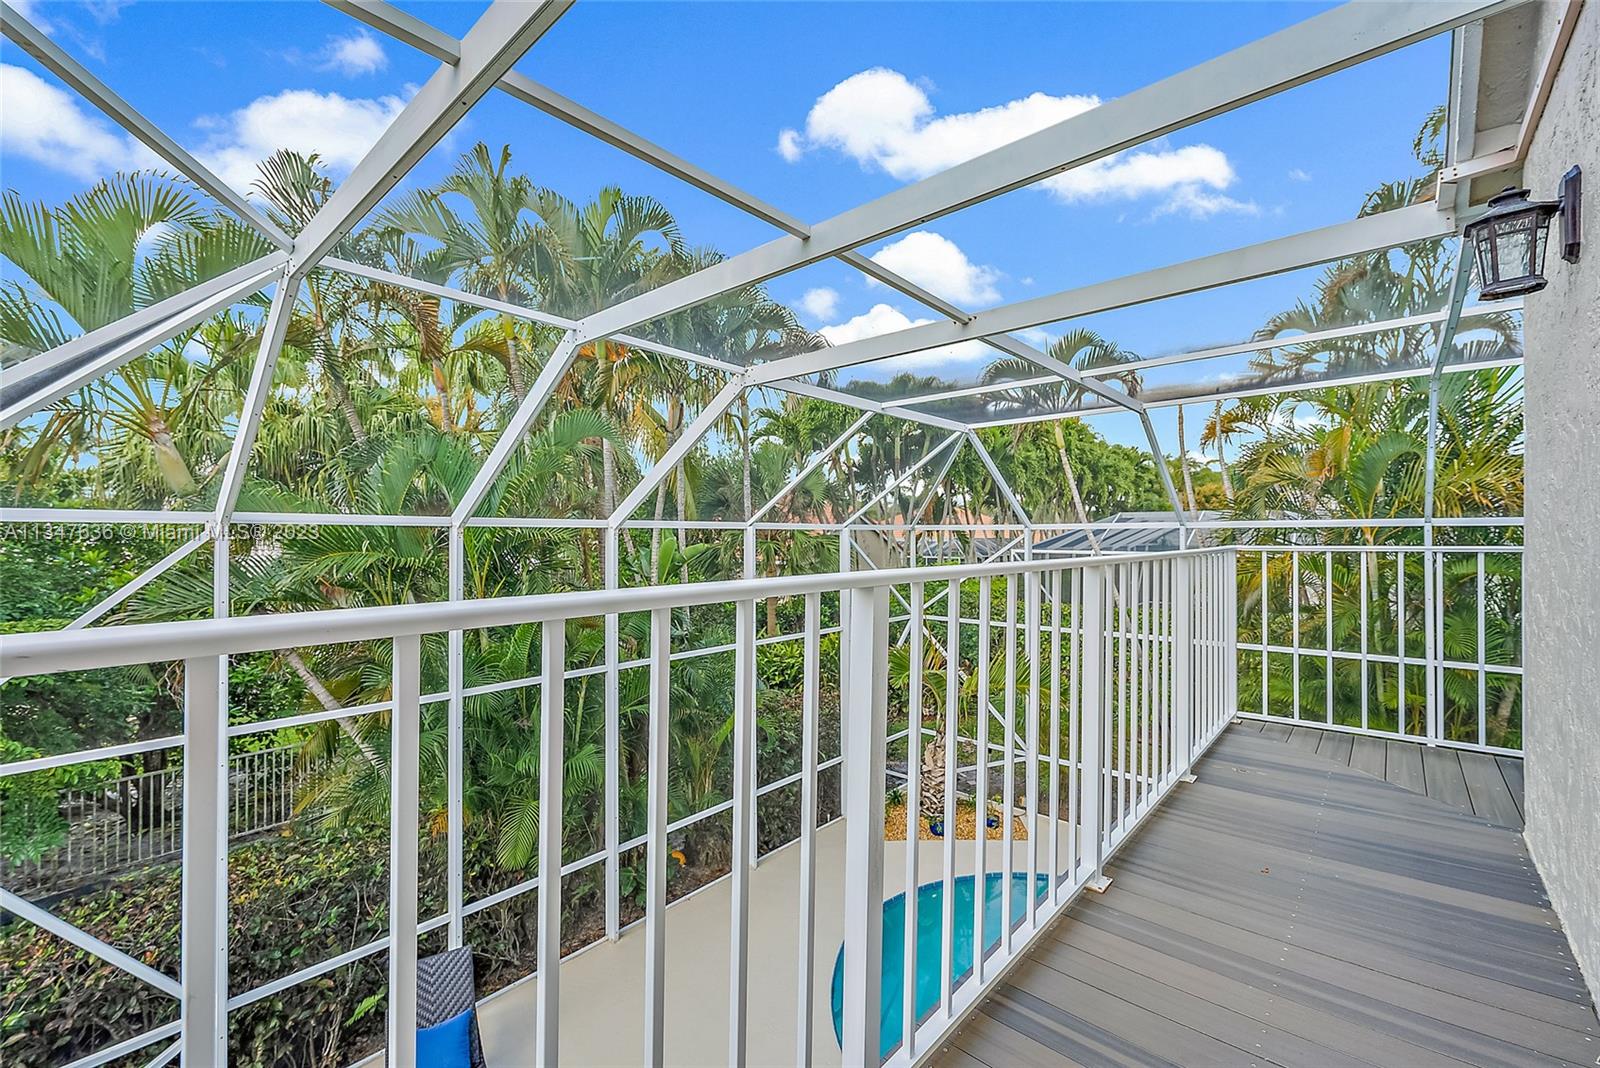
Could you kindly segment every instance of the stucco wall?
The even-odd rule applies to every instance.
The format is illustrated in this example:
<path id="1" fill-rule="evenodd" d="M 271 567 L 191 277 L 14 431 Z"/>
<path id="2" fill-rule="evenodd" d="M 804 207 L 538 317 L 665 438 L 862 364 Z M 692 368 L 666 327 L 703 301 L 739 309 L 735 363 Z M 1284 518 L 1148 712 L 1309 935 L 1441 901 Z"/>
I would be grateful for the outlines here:
<path id="1" fill-rule="evenodd" d="M 1529 155 L 1524 180 L 1538 199 L 1552 197 L 1560 176 L 1577 163 L 1585 178 L 1583 257 L 1577 265 L 1562 262 L 1553 246 L 1547 265 L 1548 288 L 1527 298 L 1525 318 L 1527 417 L 1526 551 L 1527 675 L 1526 725 L 1527 841 L 1591 990 L 1600 995 L 1600 0 L 1586 3 Z"/>

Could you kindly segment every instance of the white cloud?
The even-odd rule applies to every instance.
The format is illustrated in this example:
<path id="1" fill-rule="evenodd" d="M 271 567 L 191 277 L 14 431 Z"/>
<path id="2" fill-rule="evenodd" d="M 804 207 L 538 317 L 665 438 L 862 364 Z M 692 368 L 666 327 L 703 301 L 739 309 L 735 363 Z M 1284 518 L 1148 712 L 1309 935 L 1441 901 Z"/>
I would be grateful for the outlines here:
<path id="1" fill-rule="evenodd" d="M 779 152 L 793 163 L 808 151 L 830 148 L 903 181 L 922 178 L 1097 107 L 1102 101 L 1095 95 L 1052 96 L 1041 92 L 977 111 L 937 116 L 926 90 L 892 69 L 876 68 L 848 77 L 820 97 L 807 115 L 804 133 L 786 129 L 779 136 Z M 1203 144 L 1171 149 L 1158 144 L 1106 157 L 1043 181 L 1042 186 L 1064 201 L 1131 199 L 1161 194 L 1169 196 L 1172 209 L 1204 218 L 1223 210 L 1239 210 L 1243 203 L 1226 197 L 1226 203 L 1213 199 L 1197 210 L 1194 193 L 1217 193 L 1234 184 L 1237 176 L 1223 151 Z"/>
<path id="2" fill-rule="evenodd" d="M 784 129 L 779 132 L 777 144 L 777 151 L 788 162 L 797 162 L 804 153 L 804 147 L 799 133 L 792 129 Z"/>
<path id="3" fill-rule="evenodd" d="M 855 376 L 886 379 L 901 371 L 926 371 L 953 363 L 972 362 L 983 358 L 987 351 L 981 342 L 973 341 L 935 348 L 894 357 L 850 369 Z M 818 332 L 833 345 L 841 345 L 864 338 L 906 329 L 935 321 L 927 318 L 912 319 L 890 305 L 878 303 L 864 313 L 839 324 L 822 327 Z"/>
<path id="4" fill-rule="evenodd" d="M 263 96 L 226 116 L 205 118 L 198 124 L 211 133 L 197 155 L 235 188 L 245 192 L 258 177 L 257 164 L 281 148 L 318 155 L 328 171 L 346 173 L 368 150 L 404 106 L 404 100 L 391 94 L 376 98 L 350 97 L 301 89 Z"/>
<path id="5" fill-rule="evenodd" d="M 0 143 L 5 154 L 19 156 L 86 181 L 108 176 L 114 171 L 161 165 L 158 159 L 134 139 L 120 133 L 97 116 L 80 106 L 75 96 L 24 68 L 0 63 L 0 97 L 6 101 L 5 122 L 0 127 Z"/>
<path id="6" fill-rule="evenodd" d="M 960 304 L 981 305 L 994 303 L 1000 296 L 995 284 L 1001 276 L 999 271 L 991 267 L 973 263 L 954 242 L 932 231 L 915 231 L 879 250 L 870 257 L 873 261 L 946 299 Z M 870 278 L 870 284 L 881 284 Z"/>
<path id="7" fill-rule="evenodd" d="M 330 37 L 322 53 L 324 69 L 336 70 L 350 77 L 375 73 L 386 68 L 388 64 L 387 56 L 381 44 L 364 28 L 351 35 Z"/>
<path id="8" fill-rule="evenodd" d="M 825 320 L 835 317 L 838 310 L 839 294 L 835 290 L 825 287 L 808 289 L 801 298 L 801 305 L 805 312 L 816 319 Z"/>
<path id="9" fill-rule="evenodd" d="M 1298 182 L 1308 182 L 1312 180 L 1311 174 L 1303 169 L 1296 167 L 1289 170 L 1287 175 L 1290 180 Z"/>
<path id="10" fill-rule="evenodd" d="M 1207 219 L 1219 214 L 1237 214 L 1255 216 L 1260 214 L 1260 207 L 1252 201 L 1240 201 L 1220 193 L 1210 192 L 1197 186 L 1186 186 L 1175 189 L 1166 202 L 1152 213 L 1154 217 L 1172 214 L 1184 214 L 1195 219 Z"/>

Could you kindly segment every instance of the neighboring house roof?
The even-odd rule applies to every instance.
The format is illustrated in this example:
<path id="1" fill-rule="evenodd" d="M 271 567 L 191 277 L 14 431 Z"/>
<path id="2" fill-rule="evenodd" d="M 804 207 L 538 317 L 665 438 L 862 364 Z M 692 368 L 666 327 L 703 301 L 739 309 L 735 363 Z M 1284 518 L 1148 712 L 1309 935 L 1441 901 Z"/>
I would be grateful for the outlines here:
<path id="1" fill-rule="evenodd" d="M 1172 551 L 1179 547 L 1175 516 L 1169 511 L 1122 512 L 1091 525 L 1102 552 L 1111 553 Z M 1035 553 L 1086 554 L 1092 551 L 1088 530 L 1076 529 L 1036 541 L 1033 547 Z M 1202 511 L 1189 516 L 1195 521 L 1209 521 L 1223 518 L 1220 512 Z M 1210 544 L 1209 531 L 1196 531 L 1194 543 L 1200 545 Z M 1165 524 L 1158 527 L 1150 524 Z"/>

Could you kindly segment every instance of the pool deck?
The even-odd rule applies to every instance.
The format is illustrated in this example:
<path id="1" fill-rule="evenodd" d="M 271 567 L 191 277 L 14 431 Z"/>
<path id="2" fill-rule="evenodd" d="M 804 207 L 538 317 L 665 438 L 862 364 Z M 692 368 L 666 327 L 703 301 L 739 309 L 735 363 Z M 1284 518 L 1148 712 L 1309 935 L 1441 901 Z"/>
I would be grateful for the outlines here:
<path id="1" fill-rule="evenodd" d="M 722 878 L 668 908 L 666 970 L 667 1025 L 666 1066 L 725 1065 L 728 1061 L 728 988 L 731 888 Z M 798 982 L 799 848 L 794 843 L 764 857 L 751 879 L 749 925 L 748 1065 L 795 1065 Z M 616 942 L 599 942 L 564 959 L 561 968 L 561 1063 L 566 1066 L 642 1065 L 645 933 L 641 925 L 625 930 Z M 842 1063 L 832 1025 L 829 989 L 834 962 L 843 938 L 844 822 L 836 821 L 816 833 L 817 859 L 812 1064 L 829 1068 Z M 480 1027 L 489 1068 L 531 1067 L 535 986 L 527 980 L 485 1000 L 480 1011 Z M 904 891 L 905 844 L 885 842 L 885 897 Z M 942 843 L 921 842 L 919 857 L 923 883 L 942 868 Z M 973 842 L 958 842 L 958 873 L 973 871 Z M 985 856 L 988 871 L 998 871 L 1003 857 L 1002 843 L 990 842 Z M 1026 870 L 1026 842 L 1014 846 L 1015 869 Z"/>
<path id="2" fill-rule="evenodd" d="M 1227 730 L 1196 769 L 1198 781 L 1177 791 L 1107 866 L 1114 881 L 1105 895 L 1084 895 L 1052 926 L 942 1048 L 933 1063 L 964 1068 L 1022 1068 L 1026 1066 L 1241 1065 L 1484 1068 L 1600 1063 L 1600 1022 L 1519 832 L 1240 724 Z"/>

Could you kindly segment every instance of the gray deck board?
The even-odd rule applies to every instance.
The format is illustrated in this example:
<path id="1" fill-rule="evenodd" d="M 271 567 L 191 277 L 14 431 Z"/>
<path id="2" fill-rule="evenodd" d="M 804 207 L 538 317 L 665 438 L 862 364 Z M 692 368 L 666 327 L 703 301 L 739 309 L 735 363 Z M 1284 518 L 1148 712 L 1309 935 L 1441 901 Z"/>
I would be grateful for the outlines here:
<path id="1" fill-rule="evenodd" d="M 1524 774 L 1523 763 L 1519 758 L 1495 757 L 1518 810 L 1525 818 L 1526 812 L 1524 797 Z"/>
<path id="2" fill-rule="evenodd" d="M 1296 726 L 1292 730 L 1289 740 L 1290 745 L 1309 752 L 1315 752 L 1321 739 L 1323 732 L 1310 727 Z"/>
<path id="3" fill-rule="evenodd" d="M 1388 739 L 1297 724 L 1274 724 L 1248 719 L 1243 730 L 1286 741 L 1292 746 L 1390 782 L 1514 830 L 1523 829 L 1523 773 L 1521 759 L 1447 747 L 1432 747 L 1408 740 Z"/>
<path id="4" fill-rule="evenodd" d="M 1418 746 L 1410 743 L 1389 740 L 1386 744 L 1387 751 L 1386 780 L 1417 793 L 1425 793 L 1426 787 L 1421 756 Z"/>
<path id="5" fill-rule="evenodd" d="M 1521 812 L 1512 795 L 1499 764 L 1494 757 L 1483 753 L 1461 752 L 1460 761 L 1474 812 L 1499 825 L 1519 829 L 1523 826 Z"/>
<path id="6" fill-rule="evenodd" d="M 1353 741 L 1353 752 L 1349 766 L 1380 779 L 1385 778 L 1386 756 L 1386 747 L 1383 740 L 1368 736 L 1356 736 Z"/>
<path id="7" fill-rule="evenodd" d="M 1437 747 L 1425 747 L 1421 750 L 1425 780 L 1425 791 L 1427 795 L 1450 805 L 1472 811 L 1472 806 L 1461 764 L 1459 750 Z"/>
<path id="8" fill-rule="evenodd" d="M 1410 744 L 1343 735 L 1350 742 L 1304 750 L 1290 743 L 1290 725 L 1250 723 L 1227 731 L 1196 769 L 1197 783 L 1179 788 L 1108 863 L 1110 891 L 1077 899 L 946 1045 L 952 1066 L 1235 1064 L 1364 1068 L 1446 1068 L 1593 1064 L 1600 1053 L 1600 1024 L 1519 833 L 1496 822 L 1521 812 L 1510 773 L 1493 757 L 1440 749 L 1449 759 L 1428 758 Z M 1428 773 L 1468 806 L 1461 810 L 1406 788 L 1406 779 L 1424 787 Z"/>
<path id="9" fill-rule="evenodd" d="M 1347 767 L 1352 763 L 1354 735 L 1336 731 L 1323 731 L 1317 750 L 1318 755 L 1323 756 Z"/>

